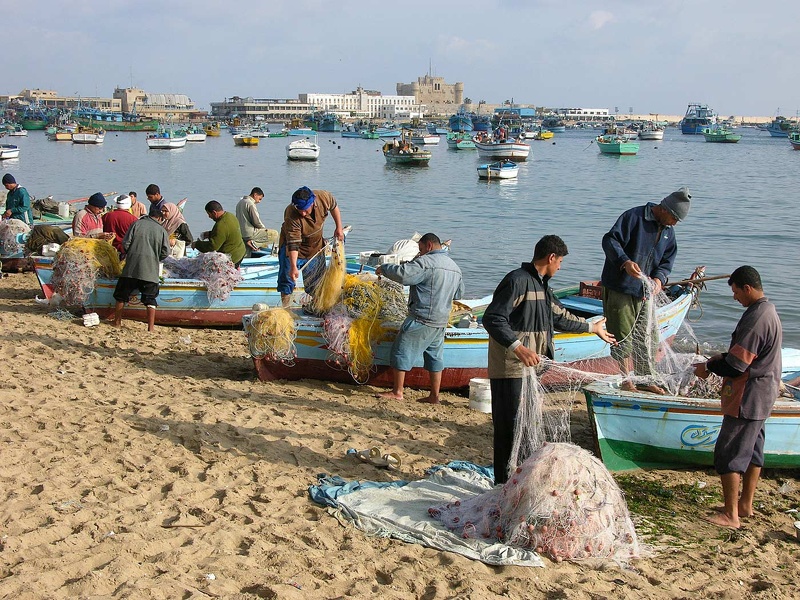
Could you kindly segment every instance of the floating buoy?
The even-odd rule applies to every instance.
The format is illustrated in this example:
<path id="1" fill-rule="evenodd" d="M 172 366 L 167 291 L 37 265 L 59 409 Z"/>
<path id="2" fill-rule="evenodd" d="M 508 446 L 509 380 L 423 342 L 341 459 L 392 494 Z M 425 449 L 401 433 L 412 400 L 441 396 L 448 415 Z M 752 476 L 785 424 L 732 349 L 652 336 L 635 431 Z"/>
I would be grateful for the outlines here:
<path id="1" fill-rule="evenodd" d="M 342 147 L 337 145 L 337 149 L 342 149 L 340 148 Z"/>
<path id="2" fill-rule="evenodd" d="M 116 159 L 111 158 L 107 160 L 110 162 L 116 162 Z"/>

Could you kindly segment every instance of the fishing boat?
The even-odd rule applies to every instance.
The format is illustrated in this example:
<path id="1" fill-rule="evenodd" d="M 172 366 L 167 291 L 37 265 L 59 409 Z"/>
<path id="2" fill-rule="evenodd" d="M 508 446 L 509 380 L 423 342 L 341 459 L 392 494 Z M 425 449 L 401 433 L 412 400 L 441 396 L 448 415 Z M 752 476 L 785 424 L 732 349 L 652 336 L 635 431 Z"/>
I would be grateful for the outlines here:
<path id="1" fill-rule="evenodd" d="M 107 131 L 157 131 L 159 124 L 158 119 L 149 119 L 140 117 L 136 112 L 135 106 L 131 113 L 125 113 L 100 110 L 94 107 L 86 106 L 79 106 L 72 109 L 72 116 L 79 125 L 88 126 L 94 126 L 99 124 Z"/>
<path id="2" fill-rule="evenodd" d="M 340 134 L 342 138 L 361 138 L 360 128 L 359 128 L 352 124 L 346 124 L 342 126 Z"/>
<path id="3" fill-rule="evenodd" d="M 376 127 L 372 126 L 368 128 L 360 130 L 360 137 L 363 139 L 379 139 L 381 136 Z"/>
<path id="4" fill-rule="evenodd" d="M 483 137 L 483 135 L 477 135 L 472 139 L 480 157 L 485 158 L 499 160 L 509 160 L 517 162 L 522 162 L 527 160 L 530 154 L 530 145 L 523 142 L 510 139 L 505 139 L 494 137 Z"/>
<path id="5" fill-rule="evenodd" d="M 323 320 L 295 311 L 294 315 L 297 323 L 296 356 L 290 366 L 261 356 L 254 356 L 253 360 L 259 379 L 264 381 L 310 379 L 354 383 L 350 372 L 328 362 L 330 355 L 329 346 L 323 334 Z M 481 326 L 467 329 L 449 325 L 445 330 L 444 351 L 444 367 L 441 380 L 441 390 L 468 388 L 471 378 L 487 378 L 488 332 Z M 612 373 L 618 368 L 610 355 L 609 345 L 592 333 L 568 334 L 557 332 L 554 339 L 555 360 L 566 363 L 579 362 L 581 369 Z M 367 384 L 384 387 L 393 386 L 393 374 L 389 364 L 390 350 L 401 323 L 382 323 L 387 333 L 382 339 L 372 345 L 373 365 Z M 695 296 L 691 291 L 684 289 L 671 302 L 657 310 L 660 336 L 662 341 L 672 340 L 685 318 Z M 579 296 L 579 286 L 555 291 L 562 304 L 577 314 L 592 319 L 602 319 L 602 302 L 598 299 Z M 421 355 L 414 367 L 406 373 L 405 384 L 411 388 L 428 388 L 430 375 L 424 370 Z M 477 314 L 492 300 L 488 297 L 472 301 L 460 301 Z"/>
<path id="6" fill-rule="evenodd" d="M 487 131 L 487 132 L 491 130 L 491 123 L 490 119 L 488 115 L 479 115 L 475 113 L 470 113 L 470 117 L 472 121 L 473 131 L 480 132 Z"/>
<path id="7" fill-rule="evenodd" d="M 430 151 L 421 149 L 420 147 L 410 143 L 405 133 L 400 140 L 395 140 L 384 143 L 382 150 L 387 164 L 411 166 L 427 166 L 432 156 Z"/>
<path id="8" fill-rule="evenodd" d="M 72 141 L 73 131 L 68 129 L 62 128 L 56 128 L 54 132 L 49 132 L 46 134 L 49 140 L 54 141 Z"/>
<path id="9" fill-rule="evenodd" d="M 463 108 L 449 118 L 449 126 L 451 131 L 456 132 L 472 132 L 474 128 L 472 119 L 469 114 L 465 112 Z"/>
<path id="10" fill-rule="evenodd" d="M 430 134 L 425 131 L 415 130 L 410 135 L 410 139 L 413 144 L 424 145 L 438 145 L 439 141 L 439 134 Z"/>
<path id="11" fill-rule="evenodd" d="M 186 131 L 186 142 L 205 142 L 208 134 L 206 133 L 205 129 L 201 127 L 196 125 L 191 125 Z"/>
<path id="12" fill-rule="evenodd" d="M 426 124 L 426 129 L 429 133 L 437 135 L 445 135 L 449 133 L 448 128 L 442 126 L 436 123 L 430 122 Z"/>
<path id="13" fill-rule="evenodd" d="M 18 158 L 20 153 L 19 147 L 15 145 L 9 144 L 0 144 L 0 160 Z"/>
<path id="14" fill-rule="evenodd" d="M 768 124 L 763 126 L 759 126 L 759 129 L 769 132 L 772 137 L 788 137 L 790 132 L 794 129 L 796 125 L 782 116 L 778 116 Z"/>
<path id="15" fill-rule="evenodd" d="M 712 127 L 706 128 L 702 131 L 706 142 L 723 143 L 737 143 L 742 139 L 742 135 L 734 133 L 734 132 L 720 125 L 717 125 Z"/>
<path id="16" fill-rule="evenodd" d="M 28 137 L 28 131 L 20 125 L 9 125 L 7 128 L 7 134 L 11 137 Z"/>
<path id="17" fill-rule="evenodd" d="M 629 141 L 626 138 L 612 134 L 604 134 L 596 138 L 596 142 L 601 153 L 613 155 L 636 155 L 639 149 L 639 144 L 635 142 Z"/>
<path id="18" fill-rule="evenodd" d="M 519 166 L 516 162 L 510 161 L 500 161 L 492 163 L 482 164 L 477 167 L 477 171 L 479 179 L 485 179 L 489 180 L 496 179 L 513 179 L 518 177 Z"/>
<path id="19" fill-rule="evenodd" d="M 716 120 L 716 116 L 711 108 L 707 105 L 696 103 L 690 103 L 687 108 L 685 115 L 680 124 L 682 134 L 702 134 L 704 129 L 713 125 Z"/>
<path id="20" fill-rule="evenodd" d="M 554 133 L 546 129 L 541 129 L 536 130 L 529 130 L 525 132 L 525 139 L 531 139 L 539 141 L 543 141 L 552 139 L 554 137 Z"/>
<path id="21" fill-rule="evenodd" d="M 278 256 L 260 258 L 245 258 L 240 268 L 243 280 L 236 285 L 226 300 L 209 301 L 206 283 L 200 280 L 188 279 L 164 278 L 160 285 L 155 323 L 161 325 L 209 327 L 225 326 L 241 327 L 243 317 L 251 313 L 254 304 L 261 303 L 270 306 L 280 306 L 281 296 L 277 288 Z M 98 278 L 95 282 L 95 288 L 83 305 L 88 312 L 96 312 L 102 319 L 114 314 L 115 302 L 113 294 L 118 278 Z M 50 257 L 33 256 L 34 268 L 45 298 L 51 298 L 54 292 L 52 281 L 54 259 Z M 135 297 L 123 309 L 123 318 L 147 322 L 146 307 Z M 368 268 L 361 265 L 357 255 L 347 255 L 347 272 L 356 273 Z M 303 288 L 300 284 L 296 289 L 296 293 L 301 293 Z"/>
<path id="22" fill-rule="evenodd" d="M 548 117 L 543 120 L 541 125 L 543 129 L 546 129 L 554 133 L 564 133 L 566 130 L 566 126 L 564 122 L 560 119 L 555 117 Z"/>
<path id="23" fill-rule="evenodd" d="M 472 150 L 476 149 L 471 132 L 452 132 L 447 134 L 446 140 L 448 148 L 458 150 Z"/>
<path id="24" fill-rule="evenodd" d="M 233 139 L 235 146 L 258 146 L 259 142 L 259 138 L 251 135 L 248 131 L 248 133 L 241 133 L 233 135 Z"/>
<path id="25" fill-rule="evenodd" d="M 288 134 L 288 129 L 284 128 L 283 127 L 280 131 L 274 132 L 270 131 L 268 135 L 266 136 L 269 138 L 279 138 L 288 137 L 289 133 Z"/>
<path id="26" fill-rule="evenodd" d="M 584 391 L 597 454 L 611 471 L 616 471 L 643 468 L 672 468 L 683 465 L 712 466 L 714 448 L 723 419 L 720 400 L 658 395 L 640 391 L 630 392 L 620 390 L 617 383 L 598 381 L 584 386 Z M 765 424 L 764 466 L 770 468 L 800 468 L 800 398 L 779 398 Z"/>
<path id="27" fill-rule="evenodd" d="M 794 150 L 800 150 L 800 132 L 794 131 L 789 134 L 789 141 L 792 146 Z"/>
<path id="28" fill-rule="evenodd" d="M 105 130 L 89 126 L 79 126 L 75 132 L 72 135 L 71 141 L 75 144 L 101 144 L 104 142 Z"/>
<path id="29" fill-rule="evenodd" d="M 663 140 L 664 134 L 664 128 L 651 121 L 645 124 L 638 132 L 638 138 L 642 140 L 653 141 Z"/>
<path id="30" fill-rule="evenodd" d="M 293 141 L 286 146 L 287 159 L 299 161 L 314 161 L 318 160 L 320 152 L 320 147 L 317 143 L 317 139 L 315 135 L 313 139 L 307 138 Z"/>
<path id="31" fill-rule="evenodd" d="M 187 133 L 183 130 L 177 130 L 169 126 L 160 125 L 157 131 L 151 134 L 146 137 L 146 142 L 149 149 L 177 149 L 185 147 L 187 140 Z"/>
<path id="32" fill-rule="evenodd" d="M 394 126 L 388 124 L 382 127 L 378 127 L 374 129 L 374 132 L 378 138 L 392 138 L 401 137 L 403 133 L 402 130 Z"/>
<path id="33" fill-rule="evenodd" d="M 221 132 L 219 123 L 210 123 L 205 126 L 204 130 L 207 136 L 212 137 L 219 137 Z"/>
<path id="34" fill-rule="evenodd" d="M 318 117 L 317 122 L 318 123 L 317 130 L 321 132 L 338 132 L 342 130 L 341 119 L 334 113 L 326 112 Z"/>

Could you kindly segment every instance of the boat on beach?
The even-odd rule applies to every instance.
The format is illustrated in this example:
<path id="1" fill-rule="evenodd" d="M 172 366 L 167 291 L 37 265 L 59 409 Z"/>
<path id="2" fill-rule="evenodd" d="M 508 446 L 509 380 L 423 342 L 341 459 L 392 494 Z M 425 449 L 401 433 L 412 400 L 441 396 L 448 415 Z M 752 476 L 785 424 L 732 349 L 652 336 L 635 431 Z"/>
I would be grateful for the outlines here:
<path id="1" fill-rule="evenodd" d="M 674 468 L 681 465 L 712 466 L 714 448 L 723 418 L 719 398 L 698 398 L 623 391 L 614 383 L 600 380 L 586 385 L 583 389 L 595 443 L 596 453 L 610 470 L 617 471 L 641 468 Z M 768 468 L 800 468 L 800 397 L 782 398 L 777 400 L 771 415 L 765 422 L 764 466 Z M 796 372 L 786 377 L 798 377 Z"/>
<path id="2" fill-rule="evenodd" d="M 260 356 L 252 356 L 259 379 L 266 381 L 281 379 L 296 380 L 305 378 L 353 383 L 353 378 L 347 370 L 329 362 L 330 350 L 324 335 L 323 319 L 295 310 L 293 314 L 297 322 L 296 356 L 289 365 Z M 444 345 L 444 369 L 442 373 L 441 390 L 468 388 L 471 378 L 487 378 L 488 333 L 482 326 L 466 328 L 451 326 L 446 327 Z M 581 369 L 604 373 L 615 373 L 618 368 L 615 361 L 610 357 L 610 346 L 592 333 L 570 334 L 557 332 L 554 339 L 555 361 L 574 364 Z M 390 349 L 401 323 L 383 323 L 387 335 L 372 345 L 373 367 L 366 384 L 390 388 L 393 384 L 392 370 L 389 366 Z M 674 337 L 687 314 L 695 296 L 688 288 L 681 288 L 681 292 L 666 305 L 657 309 L 658 327 L 661 341 L 669 341 Z M 600 319 L 602 315 L 602 301 L 597 298 L 581 296 L 579 286 L 555 291 L 556 296 L 566 308 L 579 315 L 592 319 Z M 405 383 L 408 387 L 429 388 L 429 374 L 424 370 L 421 355 L 412 369 L 406 373 Z M 481 314 L 491 300 L 491 296 L 471 301 L 460 301 L 476 314 Z"/>
<path id="3" fill-rule="evenodd" d="M 482 164 L 477 167 L 477 172 L 480 179 L 492 180 L 493 179 L 510 179 L 517 178 L 519 170 L 519 164 L 509 160 L 507 161 L 500 161 L 492 163 Z"/>

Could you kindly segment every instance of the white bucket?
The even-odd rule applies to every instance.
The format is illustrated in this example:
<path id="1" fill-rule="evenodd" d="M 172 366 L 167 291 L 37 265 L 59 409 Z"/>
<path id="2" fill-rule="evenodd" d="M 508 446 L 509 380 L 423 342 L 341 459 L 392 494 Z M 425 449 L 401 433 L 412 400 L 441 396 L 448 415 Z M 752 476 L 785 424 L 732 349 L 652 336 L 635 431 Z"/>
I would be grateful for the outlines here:
<path id="1" fill-rule="evenodd" d="M 70 212 L 69 208 L 69 204 L 65 202 L 58 202 L 58 213 L 60 218 L 65 219 L 69 217 Z"/>
<path id="2" fill-rule="evenodd" d="M 470 400 L 469 405 L 470 408 L 485 413 L 491 413 L 491 401 L 490 380 L 485 378 L 471 378 L 469 386 L 469 396 Z"/>

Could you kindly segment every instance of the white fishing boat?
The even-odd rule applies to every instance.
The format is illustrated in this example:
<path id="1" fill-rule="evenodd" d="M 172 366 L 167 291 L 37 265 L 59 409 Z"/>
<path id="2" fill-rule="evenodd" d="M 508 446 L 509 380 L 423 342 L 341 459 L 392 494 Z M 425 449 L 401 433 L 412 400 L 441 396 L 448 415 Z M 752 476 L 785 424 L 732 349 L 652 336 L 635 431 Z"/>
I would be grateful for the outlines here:
<path id="1" fill-rule="evenodd" d="M 18 158 L 20 151 L 18 146 L 10 144 L 0 144 L 0 159 L 9 159 Z"/>
<path id="2" fill-rule="evenodd" d="M 186 132 L 186 142 L 205 142 L 207 138 L 207 134 L 205 130 L 201 127 L 197 126 L 191 126 Z"/>
<path id="3" fill-rule="evenodd" d="M 160 125 L 157 131 L 147 136 L 146 141 L 149 149 L 176 149 L 185 147 L 187 140 L 187 135 L 185 131 L 181 130 L 175 130 L 171 127 L 165 127 Z"/>
<path id="4" fill-rule="evenodd" d="M 287 158 L 290 160 L 307 161 L 317 161 L 320 153 L 320 147 L 316 142 L 316 135 L 314 139 L 306 138 L 291 142 L 286 147 Z"/>
<path id="5" fill-rule="evenodd" d="M 72 135 L 72 142 L 76 144 L 102 144 L 104 141 L 105 131 L 101 129 L 97 129 L 92 127 L 79 127 Z"/>
<path id="6" fill-rule="evenodd" d="M 512 161 L 508 160 L 479 165 L 477 168 L 478 175 L 480 179 L 485 179 L 489 180 L 496 179 L 512 179 L 517 178 L 519 170 L 519 165 Z"/>
<path id="7" fill-rule="evenodd" d="M 478 153 L 481 158 L 485 158 L 499 160 L 509 160 L 517 162 L 526 161 L 530 153 L 530 145 L 525 143 L 513 140 L 500 140 L 496 141 L 489 139 L 482 140 L 477 135 L 473 140 Z"/>
<path id="8" fill-rule="evenodd" d="M 664 134 L 664 128 L 659 126 L 652 122 L 648 122 L 639 132 L 638 135 L 639 139 L 644 140 L 663 140 Z"/>
<path id="9" fill-rule="evenodd" d="M 440 139 L 438 134 L 433 134 L 426 132 L 419 131 L 415 131 L 410 135 L 410 139 L 411 143 L 419 145 L 437 145 Z"/>

